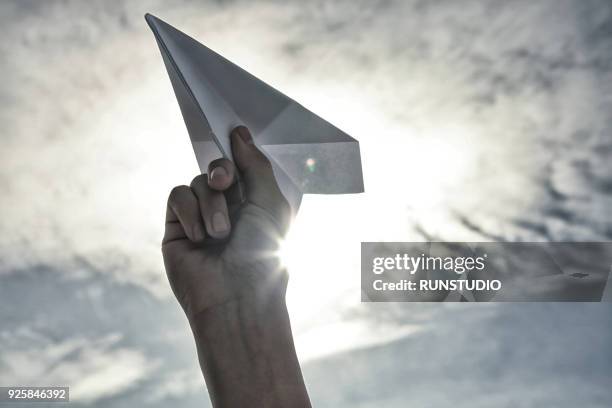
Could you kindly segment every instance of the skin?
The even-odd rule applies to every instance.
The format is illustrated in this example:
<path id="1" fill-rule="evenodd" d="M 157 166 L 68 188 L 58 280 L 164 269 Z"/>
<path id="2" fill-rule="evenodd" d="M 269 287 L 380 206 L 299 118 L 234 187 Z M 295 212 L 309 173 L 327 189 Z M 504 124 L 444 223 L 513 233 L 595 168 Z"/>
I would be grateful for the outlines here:
<path id="1" fill-rule="evenodd" d="M 208 174 L 195 177 L 190 186 L 176 186 L 169 195 L 162 251 L 169 282 L 190 323 L 196 343 L 200 363 L 214 407 L 311 407 L 296 355 L 285 300 L 288 277 L 275 254 L 291 220 L 291 211 L 276 182 L 268 159 L 257 149 L 247 128 L 240 126 L 231 132 L 232 151 L 236 166 L 226 158 L 210 162 Z M 229 199 L 240 189 L 246 199 L 237 206 Z"/>

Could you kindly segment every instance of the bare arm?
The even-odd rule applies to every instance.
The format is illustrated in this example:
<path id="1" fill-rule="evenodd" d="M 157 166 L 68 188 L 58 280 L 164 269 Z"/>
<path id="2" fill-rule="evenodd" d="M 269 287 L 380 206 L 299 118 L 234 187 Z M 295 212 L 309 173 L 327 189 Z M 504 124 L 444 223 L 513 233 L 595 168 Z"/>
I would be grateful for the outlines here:
<path id="1" fill-rule="evenodd" d="M 284 301 L 270 302 L 261 302 L 257 300 L 243 300 L 222 305 L 216 310 L 202 313 L 192 323 L 201 364 L 211 395 L 214 407 L 310 407 L 309 402 L 293 343 L 289 321 Z"/>
<path id="2" fill-rule="evenodd" d="M 166 269 L 171 286 L 190 322 L 198 350 L 199 359 L 214 407 L 311 407 L 296 355 L 285 300 L 287 273 L 281 268 L 275 253 L 289 223 L 290 210 L 275 181 L 270 163 L 254 145 L 247 129 L 241 126 L 232 132 L 232 150 L 238 169 L 227 159 L 215 160 L 209 167 L 210 178 L 205 175 L 197 176 L 189 186 L 177 186 L 169 196 L 165 235 L 162 247 Z M 247 200 L 230 220 L 224 192 L 234 184 L 237 170 L 241 173 L 246 189 Z"/>

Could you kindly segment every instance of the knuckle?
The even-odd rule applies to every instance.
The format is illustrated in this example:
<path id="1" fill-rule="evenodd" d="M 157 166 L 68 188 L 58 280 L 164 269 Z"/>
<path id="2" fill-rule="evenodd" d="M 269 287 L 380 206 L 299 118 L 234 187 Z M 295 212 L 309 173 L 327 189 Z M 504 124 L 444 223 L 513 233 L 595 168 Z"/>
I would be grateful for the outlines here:
<path id="1" fill-rule="evenodd" d="M 193 179 L 190 185 L 193 187 L 197 187 L 208 184 L 207 183 L 207 178 L 208 178 L 207 174 L 200 174 L 193 178 Z"/>
<path id="2" fill-rule="evenodd" d="M 178 185 L 180 186 L 176 186 L 170 191 L 168 202 L 171 203 L 175 203 L 180 201 L 181 195 L 182 197 L 189 188 L 188 186 L 184 185 Z"/>

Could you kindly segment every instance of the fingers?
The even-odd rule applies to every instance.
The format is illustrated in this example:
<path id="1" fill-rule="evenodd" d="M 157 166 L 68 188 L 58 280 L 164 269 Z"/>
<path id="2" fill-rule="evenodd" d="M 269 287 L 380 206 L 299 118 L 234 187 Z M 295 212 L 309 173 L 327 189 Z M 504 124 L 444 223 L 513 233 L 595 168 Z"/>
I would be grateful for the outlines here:
<path id="1" fill-rule="evenodd" d="M 222 157 L 210 163 L 208 175 L 198 175 L 189 186 L 178 186 L 173 189 L 168 200 L 166 227 L 163 243 L 175 240 L 188 238 L 192 242 L 201 243 L 207 236 L 216 239 L 223 239 L 230 235 L 231 226 L 225 194 L 235 182 L 237 178 L 236 168 L 232 162 Z M 267 211 L 275 218 L 281 228 L 287 230 L 291 216 L 291 210 L 276 181 L 270 161 L 254 144 L 250 133 L 246 127 L 240 126 L 232 130 L 231 137 L 233 154 L 236 165 L 241 172 L 246 189 L 246 196 L 249 201 Z"/>
<path id="2" fill-rule="evenodd" d="M 247 199 L 257 205 L 271 212 L 277 219 L 284 228 L 288 225 L 291 214 L 290 208 L 276 181 L 270 161 L 255 145 L 248 129 L 243 126 L 238 126 L 231 132 L 232 151 L 236 165 L 241 172 L 246 188 Z"/>
<path id="3" fill-rule="evenodd" d="M 227 237 L 231 231 L 227 205 L 225 197 L 222 192 L 214 190 L 209 186 L 210 179 L 205 175 L 199 175 L 192 180 L 191 189 L 197 198 L 197 202 L 199 207 L 199 212 L 204 223 L 206 232 L 209 236 L 215 239 L 222 239 Z M 216 167 L 218 170 L 220 167 Z"/>
<path id="4" fill-rule="evenodd" d="M 208 185 L 211 189 L 219 191 L 227 190 L 235 181 L 235 168 L 233 163 L 229 160 L 225 158 L 221 158 L 211 162 L 208 167 Z"/>
<path id="5" fill-rule="evenodd" d="M 200 208 L 195 193 L 187 186 L 176 186 L 171 192 L 168 199 L 165 234 L 162 242 L 165 243 L 175 240 L 187 238 L 194 242 L 200 242 L 205 238 L 204 227 L 200 213 Z"/>
<path id="6" fill-rule="evenodd" d="M 207 236 L 216 239 L 222 239 L 227 237 L 231 230 L 226 201 L 223 193 L 208 187 L 211 179 L 206 174 L 197 176 L 192 182 L 190 186 L 177 186 L 171 191 L 168 201 L 165 232 L 162 244 L 186 238 L 195 243 L 202 243 Z M 217 163 L 219 166 L 213 166 L 216 161 L 211 163 L 211 168 L 217 169 L 221 166 L 230 170 L 221 179 L 214 177 L 215 186 L 220 188 L 231 185 L 235 172 L 232 165 L 228 168 L 226 163 Z"/>

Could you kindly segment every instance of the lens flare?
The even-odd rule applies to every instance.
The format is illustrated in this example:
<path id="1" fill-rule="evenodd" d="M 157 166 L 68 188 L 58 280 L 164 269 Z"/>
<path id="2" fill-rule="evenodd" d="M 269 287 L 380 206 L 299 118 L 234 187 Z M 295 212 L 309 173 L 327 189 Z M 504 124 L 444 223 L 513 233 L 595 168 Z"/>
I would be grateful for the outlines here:
<path id="1" fill-rule="evenodd" d="M 312 173 L 313 172 L 316 170 L 316 160 L 312 158 L 308 158 L 305 163 L 306 167 L 308 170 L 308 171 Z"/>

